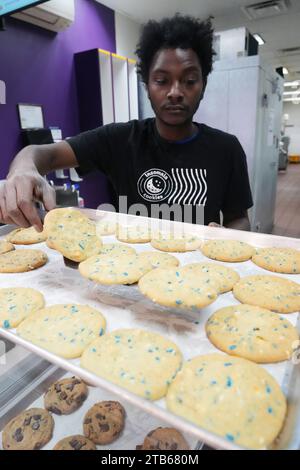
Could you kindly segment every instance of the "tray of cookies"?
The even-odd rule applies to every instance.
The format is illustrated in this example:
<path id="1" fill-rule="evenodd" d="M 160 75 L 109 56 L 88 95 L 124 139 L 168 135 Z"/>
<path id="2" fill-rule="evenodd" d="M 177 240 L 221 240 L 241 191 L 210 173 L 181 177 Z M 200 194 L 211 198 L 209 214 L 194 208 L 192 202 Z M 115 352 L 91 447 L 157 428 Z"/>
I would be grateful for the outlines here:
<path id="1" fill-rule="evenodd" d="M 49 225 L 56 226 L 48 239 L 33 246 L 47 255 L 48 261 L 42 266 L 34 266 L 18 274 L 14 265 L 14 272 L 1 271 L 1 258 L 0 254 L 0 302 L 7 307 L 0 314 L 1 334 L 87 381 L 126 399 L 140 409 L 201 440 L 214 447 L 226 449 L 247 448 L 298 448 L 300 441 L 299 398 L 294 393 L 300 382 L 298 363 L 299 347 L 300 271 L 300 240 L 171 222 L 161 228 L 161 221 L 124 215 L 116 225 L 116 214 L 87 210 L 81 213 L 90 219 L 88 229 L 84 227 L 84 221 L 78 214 L 74 220 L 68 211 L 58 223 L 57 212 L 49 217 Z M 45 300 L 42 306 L 32 299 L 25 303 L 20 300 L 19 288 L 35 290 Z M 70 269 L 64 258 L 71 260 L 77 269 Z M 13 244 L 16 252 L 23 250 L 25 245 Z M 2 241 L 8 243 L 3 232 Z M 98 242 L 92 241 L 96 233 Z M 69 223 L 71 229 L 64 232 Z M 81 243 L 74 244 L 74 238 Z"/>

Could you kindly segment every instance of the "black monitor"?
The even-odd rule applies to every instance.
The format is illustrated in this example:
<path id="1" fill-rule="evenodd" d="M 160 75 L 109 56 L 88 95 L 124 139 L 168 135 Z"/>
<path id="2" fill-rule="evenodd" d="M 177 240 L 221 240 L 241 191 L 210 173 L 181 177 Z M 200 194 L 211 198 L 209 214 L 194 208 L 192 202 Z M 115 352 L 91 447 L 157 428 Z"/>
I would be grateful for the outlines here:
<path id="1" fill-rule="evenodd" d="M 24 146 L 31 145 L 38 145 L 49 144 L 53 143 L 53 139 L 52 134 L 50 129 L 45 128 L 41 128 L 39 129 L 26 129 L 21 131 L 23 144 Z"/>
<path id="2" fill-rule="evenodd" d="M 12 14 L 18 12 L 16 11 L 21 11 L 39 4 L 44 3 L 50 0 L 42 0 L 38 1 L 34 0 L 0 0 L 0 17 L 4 17 Z"/>

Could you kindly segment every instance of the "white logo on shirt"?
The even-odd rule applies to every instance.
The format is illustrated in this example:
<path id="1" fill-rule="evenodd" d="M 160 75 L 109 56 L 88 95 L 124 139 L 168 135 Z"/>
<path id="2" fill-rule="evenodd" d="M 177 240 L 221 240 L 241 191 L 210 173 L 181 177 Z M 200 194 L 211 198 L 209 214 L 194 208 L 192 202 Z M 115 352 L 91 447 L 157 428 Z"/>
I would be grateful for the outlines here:
<path id="1" fill-rule="evenodd" d="M 173 183 L 172 179 L 168 173 L 163 170 L 154 168 L 147 171 L 143 173 L 139 179 L 137 184 L 137 188 L 139 193 L 142 198 L 148 201 L 162 201 L 166 199 L 170 194 L 173 188 Z"/>
<path id="2" fill-rule="evenodd" d="M 171 170 L 175 188 L 168 200 L 168 204 L 197 205 L 201 205 L 205 206 L 207 199 L 207 180 L 206 182 L 207 173 L 206 169 L 193 169 L 173 168 Z"/>
<path id="3" fill-rule="evenodd" d="M 137 186 L 139 194 L 144 200 L 160 202 L 168 198 L 168 204 L 191 205 L 200 205 L 205 206 L 207 199 L 207 173 L 206 169 L 194 169 L 172 168 L 171 171 L 171 176 L 163 170 L 159 169 L 150 169 L 142 174 L 138 181 Z"/>

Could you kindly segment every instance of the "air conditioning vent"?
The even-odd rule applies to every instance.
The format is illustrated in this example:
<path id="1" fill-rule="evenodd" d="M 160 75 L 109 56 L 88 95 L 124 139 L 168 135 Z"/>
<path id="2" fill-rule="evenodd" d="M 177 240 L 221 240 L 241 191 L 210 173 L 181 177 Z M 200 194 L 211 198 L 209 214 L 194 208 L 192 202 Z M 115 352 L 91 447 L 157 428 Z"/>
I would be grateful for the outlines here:
<path id="1" fill-rule="evenodd" d="M 254 20 L 266 18 L 274 16 L 278 16 L 284 13 L 289 9 L 290 5 L 290 0 L 269 0 L 250 5 L 246 7 L 242 7 L 242 10 L 245 14 L 250 20 Z"/>
<path id="2" fill-rule="evenodd" d="M 54 32 L 59 32 L 64 30 L 68 27 L 71 26 L 75 19 L 75 4 L 74 0 L 49 0 L 34 7 L 23 10 L 12 15 L 15 18 L 27 22 Z"/>
<path id="3" fill-rule="evenodd" d="M 30 8 L 22 12 L 24 22 L 25 21 L 32 22 L 33 20 L 37 20 L 42 21 L 49 24 L 50 25 L 54 25 L 58 22 L 59 18 L 59 16 L 53 14 L 43 10 L 35 8 Z"/>

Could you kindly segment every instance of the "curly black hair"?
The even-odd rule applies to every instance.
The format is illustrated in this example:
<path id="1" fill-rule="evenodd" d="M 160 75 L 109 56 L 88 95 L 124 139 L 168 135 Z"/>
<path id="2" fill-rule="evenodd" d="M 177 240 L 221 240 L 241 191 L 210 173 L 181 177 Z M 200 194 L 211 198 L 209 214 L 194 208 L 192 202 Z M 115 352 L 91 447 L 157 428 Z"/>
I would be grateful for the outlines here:
<path id="1" fill-rule="evenodd" d="M 213 29 L 210 17 L 205 21 L 189 16 L 183 16 L 177 13 L 172 18 L 165 18 L 160 21 L 151 20 L 143 25 L 140 39 L 135 52 L 138 58 L 137 67 L 137 71 L 140 75 L 144 83 L 148 85 L 149 72 L 154 56 L 159 49 L 166 48 L 194 49 L 199 59 L 202 69 L 204 82 L 206 82 L 207 77 L 212 70 L 213 58 L 215 53 L 213 49 Z"/>

